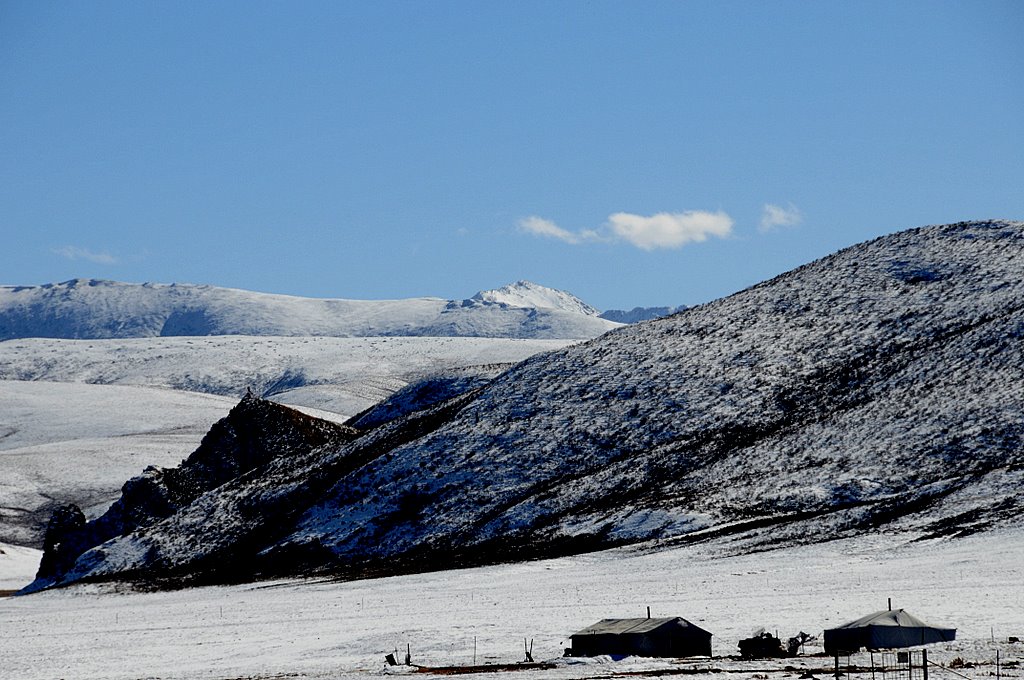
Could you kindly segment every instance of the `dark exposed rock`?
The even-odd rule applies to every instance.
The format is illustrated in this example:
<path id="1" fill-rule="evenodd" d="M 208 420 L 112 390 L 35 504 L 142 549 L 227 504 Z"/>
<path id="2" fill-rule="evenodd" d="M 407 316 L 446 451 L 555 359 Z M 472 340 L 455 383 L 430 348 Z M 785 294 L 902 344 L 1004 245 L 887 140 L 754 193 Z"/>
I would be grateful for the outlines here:
<path id="1" fill-rule="evenodd" d="M 73 504 L 68 504 L 59 507 L 53 512 L 47 525 L 44 543 L 44 551 L 38 572 L 38 578 L 52 578 L 66 571 L 85 547 L 78 539 L 87 520 L 80 508 Z"/>
<path id="2" fill-rule="evenodd" d="M 104 515 L 87 524 L 80 509 L 73 505 L 63 506 L 54 513 L 48 525 L 44 545 L 44 552 L 37 580 L 58 580 L 82 553 L 108 540 L 154 524 L 193 502 L 202 494 L 216 488 L 277 458 L 298 456 L 323 447 L 338 446 L 357 437 L 359 432 L 348 427 L 308 416 L 298 411 L 248 394 L 227 415 L 213 426 L 193 453 L 176 468 L 148 467 L 143 473 L 124 484 L 121 496 Z"/>

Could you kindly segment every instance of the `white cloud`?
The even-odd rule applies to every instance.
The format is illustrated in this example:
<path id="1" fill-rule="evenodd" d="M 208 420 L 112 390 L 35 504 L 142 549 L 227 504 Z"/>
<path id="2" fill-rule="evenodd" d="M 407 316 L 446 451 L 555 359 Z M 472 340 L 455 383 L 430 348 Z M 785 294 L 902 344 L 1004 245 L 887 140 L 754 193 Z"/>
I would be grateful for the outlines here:
<path id="1" fill-rule="evenodd" d="M 637 247 L 646 250 L 652 250 L 660 248 L 677 248 L 692 242 L 703 242 L 710 236 L 725 237 L 731 234 L 733 221 L 725 212 L 688 211 L 681 213 L 659 213 L 649 217 L 626 213 L 616 213 L 608 217 L 608 227 L 616 237 L 627 241 Z"/>
<path id="2" fill-rule="evenodd" d="M 688 243 L 705 241 L 709 236 L 726 237 L 732 233 L 733 219 L 723 212 L 690 211 L 681 213 L 660 213 L 649 217 L 622 212 L 611 215 L 600 229 L 567 230 L 548 220 L 534 216 L 519 221 L 519 229 L 530 234 L 552 238 L 574 245 L 590 242 L 609 242 L 624 241 L 644 250 L 652 250 L 662 248 L 678 248 Z"/>
<path id="3" fill-rule="evenodd" d="M 117 258 L 105 252 L 94 252 L 87 249 L 69 245 L 53 250 L 54 253 L 70 260 L 85 260 L 99 264 L 106 264 L 110 265 L 118 262 Z"/>
<path id="4" fill-rule="evenodd" d="M 582 235 L 564 229 L 560 227 L 553 222 L 536 216 L 531 216 L 520 221 L 518 226 L 521 231 L 535 235 L 553 238 L 572 244 L 576 244 L 581 243 L 583 239 Z"/>
<path id="5" fill-rule="evenodd" d="M 772 204 L 765 204 L 762 209 L 762 215 L 759 228 L 760 232 L 765 233 L 777 231 L 783 228 L 795 227 L 801 224 L 803 220 L 803 216 L 801 211 L 791 203 L 786 208 Z"/>

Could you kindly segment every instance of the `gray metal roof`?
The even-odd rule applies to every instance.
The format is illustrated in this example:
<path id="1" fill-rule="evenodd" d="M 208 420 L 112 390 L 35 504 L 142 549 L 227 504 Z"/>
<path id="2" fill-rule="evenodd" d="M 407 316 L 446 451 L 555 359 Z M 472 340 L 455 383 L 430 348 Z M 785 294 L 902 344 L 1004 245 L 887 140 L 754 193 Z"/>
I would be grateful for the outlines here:
<path id="1" fill-rule="evenodd" d="M 865 616 L 853 621 L 838 626 L 832 630 L 860 628 L 871 626 L 912 627 L 945 629 L 942 627 L 934 626 L 924 622 L 902 609 L 896 610 L 882 610 Z"/>
<path id="2" fill-rule="evenodd" d="M 647 633 L 669 625 L 690 628 L 710 634 L 697 626 L 680 617 L 670 617 L 666 618 L 639 618 L 617 619 L 604 619 L 592 625 L 573 634 L 573 636 L 606 634 Z"/>

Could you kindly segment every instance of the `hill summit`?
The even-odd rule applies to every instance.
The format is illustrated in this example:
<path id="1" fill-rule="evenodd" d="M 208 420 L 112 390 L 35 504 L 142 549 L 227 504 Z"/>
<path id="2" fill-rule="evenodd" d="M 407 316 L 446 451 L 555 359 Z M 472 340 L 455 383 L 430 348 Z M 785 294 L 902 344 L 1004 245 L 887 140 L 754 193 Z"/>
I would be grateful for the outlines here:
<path id="1" fill-rule="evenodd" d="M 481 291 L 473 295 L 471 299 L 486 302 L 503 304 L 513 307 L 552 309 L 588 316 L 599 316 L 600 312 L 571 293 L 547 287 L 524 280 L 521 280 L 497 289 Z"/>
<path id="2" fill-rule="evenodd" d="M 729 535 L 728 549 L 739 553 L 885 530 L 895 540 L 944 539 L 1021 522 L 1024 456 L 1024 222 L 988 221 L 913 229 L 860 244 L 723 299 L 526 360 L 488 383 L 371 428 L 352 441 L 299 456 L 283 456 L 227 482 L 144 530 L 126 533 L 81 554 L 67 569 L 36 581 L 35 588 L 87 579 L 234 580 L 321 571 L 353 577 L 564 554 L 643 541 L 654 547 Z"/>

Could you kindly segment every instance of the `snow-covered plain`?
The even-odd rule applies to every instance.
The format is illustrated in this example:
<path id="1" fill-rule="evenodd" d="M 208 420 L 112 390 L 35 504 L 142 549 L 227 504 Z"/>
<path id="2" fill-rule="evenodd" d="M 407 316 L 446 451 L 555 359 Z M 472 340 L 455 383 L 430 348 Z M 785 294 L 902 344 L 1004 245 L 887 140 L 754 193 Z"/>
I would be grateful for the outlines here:
<path id="1" fill-rule="evenodd" d="M 182 434 L 203 435 L 211 423 L 224 416 L 237 400 L 228 397 L 147 387 L 1 380 L 0 385 L 0 451 L 8 452 L 34 446 L 64 442 L 74 440 L 148 435 Z"/>
<path id="2" fill-rule="evenodd" d="M 33 579 L 38 568 L 42 553 L 38 550 L 22 546 L 9 544 L 0 542 L 0 592 L 17 590 Z"/>
<path id="3" fill-rule="evenodd" d="M 946 664 L 955 657 L 991 665 L 999 649 L 1005 678 L 1019 676 L 1020 670 L 1004 664 L 1024 657 L 1024 645 L 1007 644 L 1007 637 L 1024 634 L 1024 530 L 995 531 L 957 540 L 906 542 L 906 538 L 882 534 L 742 556 L 728 556 L 729 546 L 721 542 L 662 551 L 616 550 L 554 560 L 351 582 L 287 581 L 153 593 L 127 593 L 112 585 L 87 585 L 0 600 L 0 676 L 23 680 L 100 679 L 369 678 L 383 673 L 385 653 L 411 646 L 413 662 L 425 665 L 470 664 L 477 663 L 509 663 L 523 660 L 523 638 L 533 639 L 536 660 L 559 659 L 570 634 L 602 618 L 644 616 L 647 605 L 655 616 L 683 616 L 714 633 L 715 656 L 736 655 L 736 641 L 763 628 L 788 638 L 801 630 L 813 634 L 886 606 L 886 598 L 931 623 L 957 627 L 957 641 L 928 648 L 931 660 Z M 526 678 L 610 678 L 614 672 L 660 671 L 684 668 L 678 661 L 643 659 L 560 662 L 554 670 L 522 672 Z M 786 665 L 825 671 L 832 661 L 821 656 L 775 661 L 744 662 L 720 658 L 696 664 L 730 671 L 737 678 L 796 677 L 800 672 L 782 673 Z M 959 670 L 972 680 L 990 677 L 994 665 Z M 933 678 L 957 680 L 949 671 L 932 668 Z M 866 653 L 851 660 L 867 663 Z"/>
<path id="4" fill-rule="evenodd" d="M 469 366 L 518 362 L 535 354 L 573 344 L 572 340 L 533 340 L 498 338 L 436 337 L 386 337 L 364 338 L 233 336 L 208 336 L 93 340 L 74 340 L 33 338 L 0 342 L 0 380 L 70 382 L 161 387 L 241 398 L 248 386 L 259 394 L 283 404 L 315 408 L 346 416 L 357 414 L 415 380 Z"/>

